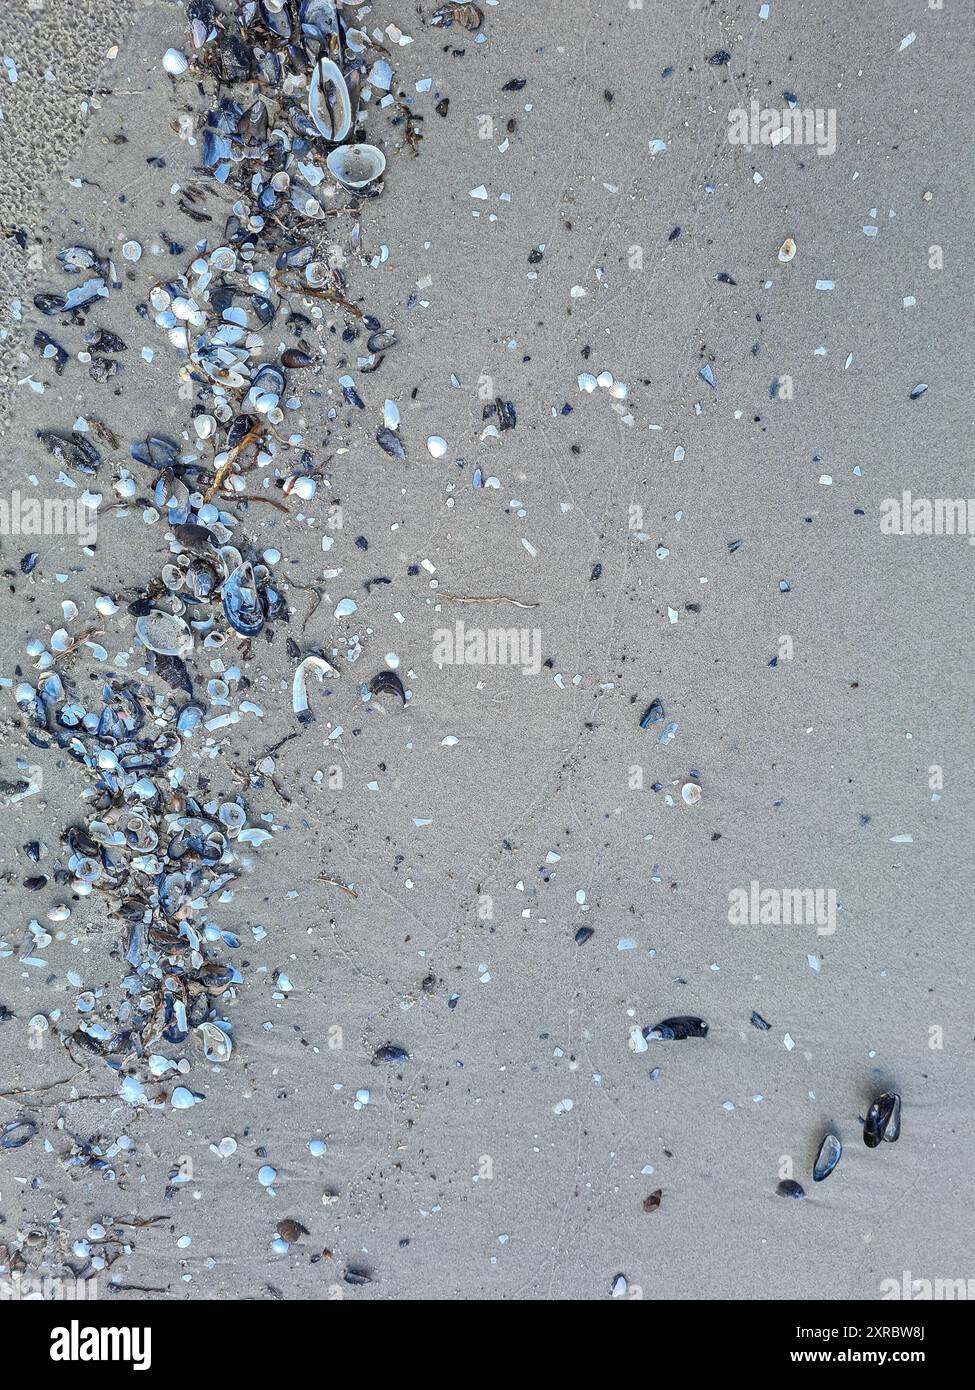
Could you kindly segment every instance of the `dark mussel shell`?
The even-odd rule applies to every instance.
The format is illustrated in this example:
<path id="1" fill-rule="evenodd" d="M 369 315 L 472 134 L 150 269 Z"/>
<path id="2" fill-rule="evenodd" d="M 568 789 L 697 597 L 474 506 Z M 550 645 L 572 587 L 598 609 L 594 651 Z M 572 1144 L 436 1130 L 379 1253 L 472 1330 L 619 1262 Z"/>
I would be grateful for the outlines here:
<path id="1" fill-rule="evenodd" d="M 278 306 L 271 299 L 255 293 L 250 299 L 251 306 L 263 327 L 269 325 L 276 316 Z"/>
<path id="2" fill-rule="evenodd" d="M 224 33 L 217 42 L 220 81 L 226 83 L 249 81 L 251 70 L 251 51 L 239 36 Z"/>
<path id="3" fill-rule="evenodd" d="M 202 555 L 212 553 L 216 548 L 216 537 L 208 528 L 196 522 L 185 522 L 175 524 L 172 529 L 176 540 L 186 549 Z"/>
<path id="4" fill-rule="evenodd" d="M 206 962 L 201 968 L 198 974 L 199 981 L 206 991 L 211 994 L 221 993 L 234 981 L 235 973 L 232 967 L 210 962 Z"/>
<path id="5" fill-rule="evenodd" d="M 398 338 L 394 330 L 386 328 L 378 330 L 370 335 L 367 340 L 367 348 L 370 353 L 379 353 L 387 351 L 398 342 Z"/>
<path id="6" fill-rule="evenodd" d="M 240 138 L 248 142 L 254 142 L 261 146 L 266 140 L 268 131 L 268 118 L 267 107 L 262 99 L 257 99 L 247 110 L 241 120 L 239 127 Z"/>
<path id="7" fill-rule="evenodd" d="M 640 721 L 640 728 L 645 729 L 656 723 L 661 722 L 664 718 L 664 708 L 662 704 L 659 700 L 654 700 L 645 712 Z"/>
<path id="8" fill-rule="evenodd" d="M 193 693 L 192 682 L 184 661 L 177 656 L 156 653 L 155 658 L 155 670 L 162 680 L 172 688 L 183 692 L 192 697 Z"/>
<path id="9" fill-rule="evenodd" d="M 840 1140 L 830 1132 L 822 1141 L 813 1171 L 814 1181 L 819 1182 L 823 1181 L 833 1172 L 840 1160 L 842 1153 L 842 1145 Z"/>
<path id="10" fill-rule="evenodd" d="M 34 339 L 34 345 L 44 361 L 52 361 L 55 372 L 58 376 L 62 375 L 65 366 L 69 359 L 69 353 L 55 340 L 42 330 L 37 330 Z M 51 348 L 51 352 L 46 351 Z"/>
<path id="11" fill-rule="evenodd" d="M 387 1043 L 376 1050 L 372 1062 L 373 1066 L 383 1063 L 401 1064 L 410 1061 L 409 1054 L 404 1049 L 391 1043 Z"/>
<path id="12" fill-rule="evenodd" d="M 331 0 L 302 0 L 299 11 L 299 19 L 304 37 L 321 45 L 326 55 L 335 61 L 340 63 L 342 51 L 341 35 L 336 4 Z"/>
<path id="13" fill-rule="evenodd" d="M 308 265 L 314 258 L 315 254 L 313 246 L 308 242 L 281 252 L 277 258 L 276 263 L 276 269 L 301 269 Z"/>
<path id="14" fill-rule="evenodd" d="M 37 438 L 42 442 L 62 468 L 72 467 L 89 476 L 95 473 L 101 462 L 100 454 L 93 444 L 81 432 L 73 431 L 69 434 L 64 434 L 51 430 L 42 430 L 37 432 Z"/>
<path id="15" fill-rule="evenodd" d="M 266 0 L 260 0 L 259 6 L 262 24 L 272 33 L 281 38 L 290 39 L 292 31 L 291 18 L 286 10 L 274 11 L 267 5 Z"/>
<path id="16" fill-rule="evenodd" d="M 260 53 L 257 58 L 255 66 L 255 78 L 270 88 L 275 89 L 282 80 L 283 70 L 280 55 L 270 52 Z"/>
<path id="17" fill-rule="evenodd" d="M 288 348 L 283 352 L 281 357 L 282 365 L 289 369 L 302 369 L 314 366 L 316 359 L 310 354 L 295 348 Z"/>
<path id="18" fill-rule="evenodd" d="M 398 435 L 388 427 L 383 427 L 376 433 L 376 441 L 383 450 L 391 456 L 402 460 L 406 460 L 406 451 Z"/>
<path id="19" fill-rule="evenodd" d="M 116 334 L 104 328 L 100 328 L 86 336 L 86 342 L 92 352 L 122 352 L 127 350 L 127 346 L 124 340 Z"/>
<path id="20" fill-rule="evenodd" d="M 389 670 L 383 670 L 373 677 L 369 684 L 369 691 L 374 696 L 385 694 L 397 696 L 405 706 L 407 699 L 401 679 L 396 672 Z"/>
<path id="21" fill-rule="evenodd" d="M 900 1136 L 901 1110 L 901 1098 L 899 1094 L 884 1092 L 873 1101 L 869 1109 L 863 1128 L 863 1139 L 867 1147 L 874 1148 L 882 1142 L 896 1142 Z"/>
<path id="22" fill-rule="evenodd" d="M 102 278 L 94 277 L 73 288 L 65 295 L 55 292 L 43 292 L 34 296 L 33 301 L 35 307 L 47 316 L 54 316 L 62 312 L 74 312 L 87 308 L 101 298 L 107 297 L 108 291 Z"/>
<path id="23" fill-rule="evenodd" d="M 643 1028 L 643 1036 L 647 1041 L 666 1040 L 682 1040 L 690 1038 L 706 1038 L 709 1030 L 708 1024 L 701 1018 L 694 1016 L 678 1016 L 663 1020 L 651 1029 Z"/>
<path id="24" fill-rule="evenodd" d="M 244 562 L 233 571 L 224 582 L 222 594 L 224 611 L 231 625 L 241 634 L 249 637 L 258 634 L 265 624 L 265 612 L 263 600 L 250 562 Z"/>
<path id="25" fill-rule="evenodd" d="M 32 1119 L 22 1118 L 5 1123 L 0 1131 L 0 1148 L 7 1149 L 13 1149 L 21 1147 L 29 1142 L 34 1136 L 37 1131 L 37 1125 Z"/>
<path id="26" fill-rule="evenodd" d="M 254 427 L 256 423 L 256 417 L 249 414 L 240 414 L 234 420 L 227 434 L 226 449 L 231 450 L 238 446 L 241 442 Z"/>
<path id="27" fill-rule="evenodd" d="M 778 1183 L 776 1191 L 779 1195 L 797 1200 L 803 1200 L 806 1195 L 804 1190 L 800 1184 L 793 1180 L 783 1180 Z"/>
<path id="28" fill-rule="evenodd" d="M 179 445 L 172 439 L 162 436 L 149 436 L 144 440 L 132 445 L 130 449 L 131 456 L 138 462 L 158 470 L 172 469 L 176 470 L 179 464 L 181 450 Z"/>

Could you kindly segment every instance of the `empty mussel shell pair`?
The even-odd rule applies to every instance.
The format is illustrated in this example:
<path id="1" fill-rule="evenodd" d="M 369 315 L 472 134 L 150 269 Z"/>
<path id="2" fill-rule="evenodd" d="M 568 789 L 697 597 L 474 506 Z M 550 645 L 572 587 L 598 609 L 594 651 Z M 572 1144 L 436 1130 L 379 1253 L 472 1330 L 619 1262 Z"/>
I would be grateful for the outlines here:
<path id="1" fill-rule="evenodd" d="M 326 164 L 333 177 L 346 188 L 356 190 L 364 188 L 382 176 L 386 166 L 386 160 L 382 151 L 373 145 L 365 144 L 350 144 L 340 146 L 329 153 L 326 160 Z"/>
<path id="2" fill-rule="evenodd" d="M 224 582 L 222 589 L 223 607 L 228 620 L 234 629 L 246 637 L 253 636 L 260 632 L 265 622 L 265 610 L 253 565 L 249 562 L 244 562 L 231 571 Z"/>
<path id="3" fill-rule="evenodd" d="M 899 1094 L 883 1092 L 871 1104 L 864 1124 L 863 1137 L 865 1145 L 872 1148 L 877 1147 L 882 1141 L 892 1143 L 900 1138 L 901 1108 L 901 1098 Z"/>
<path id="4" fill-rule="evenodd" d="M 21 1147 L 29 1142 L 34 1136 L 37 1130 L 36 1122 L 26 1118 L 7 1122 L 0 1130 L 0 1148 L 7 1149 L 13 1149 Z"/>

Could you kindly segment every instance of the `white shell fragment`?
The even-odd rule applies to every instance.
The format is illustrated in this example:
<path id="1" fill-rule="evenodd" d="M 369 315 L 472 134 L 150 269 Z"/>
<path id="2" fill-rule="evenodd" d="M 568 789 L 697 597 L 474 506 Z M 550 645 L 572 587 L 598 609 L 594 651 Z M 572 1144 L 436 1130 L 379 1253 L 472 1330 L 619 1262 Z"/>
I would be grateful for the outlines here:
<path id="1" fill-rule="evenodd" d="M 323 658 L 310 654 L 300 663 L 295 672 L 292 685 L 292 702 L 293 710 L 296 715 L 305 714 L 309 708 L 307 686 L 309 675 L 314 674 L 320 682 L 327 677 L 337 676 L 337 671 Z"/>
<path id="2" fill-rule="evenodd" d="M 206 1059 L 211 1062 L 222 1063 L 229 1061 L 232 1051 L 232 1040 L 228 1033 L 219 1027 L 216 1023 L 205 1021 L 199 1025 L 195 1030 L 201 1041 Z"/>
<path id="3" fill-rule="evenodd" d="M 442 458 L 447 452 L 448 446 L 446 440 L 439 436 L 434 435 L 427 438 L 427 449 L 431 456 L 435 458 Z"/>

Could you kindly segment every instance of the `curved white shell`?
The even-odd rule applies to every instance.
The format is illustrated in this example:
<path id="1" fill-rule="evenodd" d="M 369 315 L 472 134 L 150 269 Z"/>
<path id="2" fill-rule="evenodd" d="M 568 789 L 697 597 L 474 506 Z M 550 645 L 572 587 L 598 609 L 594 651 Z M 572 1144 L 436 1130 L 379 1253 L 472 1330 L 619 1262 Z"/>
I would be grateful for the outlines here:
<path id="1" fill-rule="evenodd" d="M 293 678 L 292 700 L 294 713 L 299 715 L 308 711 L 308 703 L 307 684 L 309 673 L 314 672 L 320 681 L 326 677 L 334 677 L 339 673 L 323 658 L 310 654 L 298 665 Z"/>
<path id="2" fill-rule="evenodd" d="M 321 58 L 315 66 L 310 84 L 308 107 L 309 115 L 318 130 L 326 140 L 336 144 L 347 138 L 351 130 L 353 117 L 352 103 L 348 87 L 342 72 L 335 62 L 327 58 Z"/>
<path id="3" fill-rule="evenodd" d="M 341 146 L 331 151 L 326 160 L 327 167 L 334 177 L 347 188 L 354 189 L 364 188 L 383 174 L 387 162 L 382 151 L 376 147 L 368 144 L 350 144 Z"/>
<path id="4" fill-rule="evenodd" d="M 204 1054 L 208 1061 L 217 1063 L 229 1061 L 232 1051 L 232 1041 L 229 1035 L 215 1024 L 208 1021 L 197 1026 L 196 1031 L 202 1043 Z"/>
<path id="5" fill-rule="evenodd" d="M 136 623 L 136 631 L 141 642 L 151 650 L 159 654 L 183 657 L 193 649 L 193 635 L 186 623 L 181 618 L 158 609 L 154 609 L 139 618 Z"/>

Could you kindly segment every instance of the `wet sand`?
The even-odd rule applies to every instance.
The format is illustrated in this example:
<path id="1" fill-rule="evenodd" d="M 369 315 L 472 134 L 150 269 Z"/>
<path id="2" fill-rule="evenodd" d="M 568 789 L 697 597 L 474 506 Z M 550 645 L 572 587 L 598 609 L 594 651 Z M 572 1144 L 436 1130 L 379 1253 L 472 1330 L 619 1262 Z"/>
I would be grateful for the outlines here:
<path id="1" fill-rule="evenodd" d="M 125 973 L 120 923 L 88 897 L 34 967 L 28 927 L 64 890 L 25 891 L 27 841 L 49 845 L 82 813 L 80 769 L 45 752 L 43 791 L 2 818 L 0 1001 L 0 1092 L 72 1084 L 0 1101 L 0 1123 L 30 1114 L 38 1137 L 0 1158 L 0 1242 L 40 1275 L 90 1269 L 71 1249 L 97 1221 L 109 1232 L 99 1296 L 174 1298 L 584 1299 L 608 1297 L 618 1272 L 642 1298 L 880 1298 L 885 1279 L 968 1277 L 971 1157 L 968 860 L 967 538 L 882 535 L 885 497 L 968 495 L 964 245 L 954 125 L 970 41 L 960 12 L 772 3 L 768 19 L 697 5 L 486 5 L 483 45 L 423 25 L 412 8 L 381 0 L 369 24 L 399 23 L 416 41 L 396 54 L 397 79 L 424 117 L 418 156 L 390 145 L 385 193 L 362 211 L 363 249 L 383 264 L 348 264 L 350 286 L 402 339 L 375 374 L 356 377 L 367 411 L 342 411 L 348 450 L 328 463 L 345 524 L 326 557 L 317 532 L 260 507 L 244 523 L 256 542 L 279 549 L 288 581 L 324 586 L 331 602 L 292 588 L 290 633 L 331 645 L 337 599 L 355 593 L 365 657 L 326 711 L 346 732 L 332 742 L 321 719 L 279 751 L 276 782 L 254 798 L 279 828 L 219 923 L 242 936 L 247 983 L 231 1007 L 236 1052 L 227 1067 L 192 1071 L 205 1101 L 190 1111 L 132 1109 L 99 1059 L 74 1067 L 58 1038 L 78 1023 L 69 969 L 113 998 Z M 22 199 L 6 217 L 39 251 L 32 270 L 4 238 L 5 493 L 58 472 L 34 434 L 94 413 L 124 441 L 185 428 L 176 353 L 134 307 L 177 263 L 164 248 L 205 234 L 178 210 L 172 187 L 203 181 L 171 122 L 203 99 L 161 71 L 164 49 L 185 46 L 181 9 L 163 4 L 102 16 L 77 60 L 44 83 L 65 6 L 52 0 L 40 16 L 0 21 L 19 80 L 2 88 L 0 133 Z M 95 558 L 66 537 L 45 539 L 34 575 L 20 575 L 21 537 L 0 536 L 6 578 L 0 675 L 20 679 L 26 638 L 60 625 L 62 599 L 133 593 L 163 562 L 163 536 L 133 508 L 101 517 Z M 53 256 L 72 241 L 114 251 L 123 286 L 93 318 L 129 342 L 120 376 L 100 386 L 73 360 L 59 379 L 29 348 L 36 326 L 81 347 L 29 307 L 32 294 L 64 283 Z M 265 719 L 238 726 L 210 773 L 217 791 L 294 726 L 284 628 L 246 667 Z M 836 153 L 729 144 L 727 111 L 786 93 L 837 114 Z M 435 664 L 436 631 L 455 622 L 539 631 L 541 670 Z M 752 884 L 836 891 L 835 930 L 728 922 L 729 892 Z M 395 650 L 413 699 L 400 716 L 365 716 L 355 686 Z M 885 1088 L 903 1095 L 903 1137 L 871 1152 L 857 1120 Z M 707 1019 L 709 1036 L 630 1050 L 629 1030 L 685 1013 Z M 73 1140 L 132 1141 L 107 1175 L 64 1167 Z M 372 441 L 386 397 L 398 403 L 408 461 L 389 459 Z M 24 752 L 24 722 L 4 689 L 3 776 Z M 838 1171 L 814 1189 L 810 1164 L 827 1129 L 846 1146 Z M 514 402 L 518 425 L 482 441 L 484 396 Z M 331 364 L 303 415 L 316 438 L 337 389 Z M 655 698 L 679 729 L 666 745 L 639 718 Z M 516 597 L 532 610 L 450 604 L 441 594 Z M 42 1047 L 28 1050 L 28 1019 L 61 1009 Z M 408 1049 L 406 1066 L 372 1068 L 370 1058 L 388 1040 Z M 606 371 L 630 390 L 624 403 L 577 378 Z M 285 1255 L 271 1249 L 283 1217 L 308 1228 Z M 113 654 L 133 643 L 130 620 L 100 638 Z M 781 1200 L 776 1183 L 792 1176 L 808 1189 L 805 1203 Z M 79 138 L 78 100 L 104 86 Z M 135 266 L 118 256 L 129 237 L 147 249 Z M 373 1275 L 366 1288 L 341 1282 L 350 1265 Z M 442 460 L 424 447 L 431 434 L 450 442 Z M 271 1193 L 257 1179 L 266 1162 L 279 1172 Z M 473 490 L 475 467 L 501 486 Z"/>

